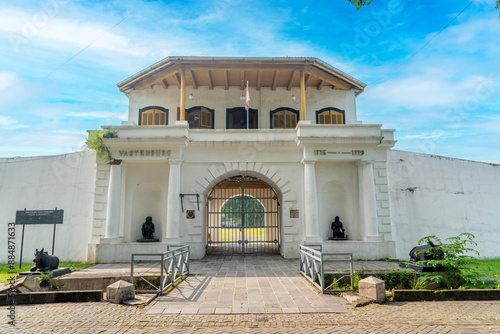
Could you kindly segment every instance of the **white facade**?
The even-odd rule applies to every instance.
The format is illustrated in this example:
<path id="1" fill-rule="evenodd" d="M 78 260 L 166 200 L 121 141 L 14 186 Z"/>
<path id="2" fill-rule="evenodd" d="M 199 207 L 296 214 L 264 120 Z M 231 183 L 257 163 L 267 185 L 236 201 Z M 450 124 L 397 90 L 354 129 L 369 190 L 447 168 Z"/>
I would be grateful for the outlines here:
<path id="1" fill-rule="evenodd" d="M 279 196 L 279 252 L 286 258 L 297 258 L 299 243 L 322 244 L 326 251 L 354 251 L 358 258 L 374 258 L 395 257 L 395 246 L 392 236 L 387 174 L 387 149 L 394 145 L 393 130 L 382 130 L 381 125 L 365 125 L 357 120 L 355 98 L 364 86 L 358 83 L 347 88 L 346 82 L 323 87 L 328 77 L 311 87 L 293 85 L 297 71 L 293 65 L 287 81 L 277 82 L 278 72 L 268 86 L 262 85 L 258 77 L 249 85 L 250 107 L 257 110 L 257 129 L 228 129 L 227 109 L 242 106 L 242 85 L 229 83 L 236 65 L 227 63 L 225 86 L 217 86 L 216 78 L 220 63 L 208 61 L 203 66 L 214 69 L 211 74 L 214 82 L 203 86 L 199 64 L 187 64 L 184 71 L 191 74 L 192 85 L 183 88 L 165 81 L 181 75 L 174 72 L 150 70 L 152 79 L 142 72 L 118 85 L 130 98 L 129 119 L 120 126 L 104 127 L 117 133 L 117 137 L 104 140 L 119 164 L 109 166 L 99 161 L 96 186 L 96 198 L 90 259 L 99 262 L 128 261 L 131 250 L 162 251 L 167 244 L 189 244 L 194 258 L 203 258 L 211 235 L 207 228 L 207 196 L 218 183 L 233 176 L 251 176 L 270 185 Z M 199 105 L 214 110 L 213 129 L 191 129 L 186 121 L 178 121 L 177 109 L 184 96 L 185 110 Z M 300 123 L 291 129 L 273 129 L 270 111 L 278 108 L 300 109 Z M 141 125 L 140 111 L 148 107 L 158 107 L 168 110 L 167 125 Z M 141 237 L 140 229 L 146 216 L 152 216 L 160 242 L 145 244 L 135 242 Z M 325 108 L 334 108 L 343 112 L 343 124 L 318 124 L 317 111 Z M 348 241 L 329 241 L 332 234 L 331 223 L 339 215 L 348 235 Z M 242 66 L 241 73 L 251 78 L 254 67 L 246 68 L 247 59 L 236 59 L 237 66 Z M 274 61 L 267 70 L 272 71 L 276 65 L 283 73 L 287 60 Z M 187 218 L 180 205 L 195 211 L 195 218 Z M 199 194 L 200 210 L 195 196 L 185 197 L 182 204 L 179 194 Z M 312 83 L 316 74 L 312 69 L 308 82 Z M 267 60 L 258 66 L 268 66 Z M 351 77 L 341 74 L 346 81 Z M 315 59 L 305 59 L 309 64 Z"/>
<path id="2" fill-rule="evenodd" d="M 286 258 L 297 258 L 299 244 L 321 244 L 325 252 L 352 252 L 357 259 L 408 258 L 408 251 L 424 236 L 436 235 L 442 239 L 464 232 L 474 233 L 482 257 L 498 257 L 500 232 L 496 219 L 500 214 L 500 167 L 487 164 L 391 150 L 394 143 L 394 130 L 384 130 L 379 124 L 367 125 L 357 119 L 355 99 L 364 86 L 353 78 L 313 58 L 288 59 L 234 59 L 222 65 L 209 59 L 175 58 L 159 63 L 119 84 L 120 89 L 130 97 L 128 120 L 119 126 L 104 126 L 117 134 L 116 138 L 105 138 L 104 143 L 112 150 L 113 161 L 105 162 L 89 152 L 49 157 L 0 159 L 0 216 L 4 227 L 0 234 L 0 243 L 7 244 L 7 223 L 15 221 L 15 210 L 65 209 L 64 223 L 57 227 L 55 253 L 64 261 L 129 262 L 131 253 L 164 252 L 167 245 L 189 244 L 194 260 L 205 256 L 213 240 L 225 241 L 237 246 L 227 252 L 239 252 L 240 243 L 251 242 L 250 238 L 213 235 L 214 222 L 222 226 L 222 206 L 206 210 L 215 189 L 232 177 L 250 177 L 272 188 L 278 208 L 273 217 L 277 223 L 276 235 L 266 241 Z M 255 129 L 228 129 L 228 109 L 243 106 L 244 85 L 240 84 L 240 78 L 250 78 L 250 106 L 258 115 Z M 52 226 L 26 226 L 24 242 L 24 262 L 30 261 L 35 248 L 51 249 Z M 179 105 L 187 109 L 200 105 L 213 111 L 213 128 L 201 129 L 190 128 L 189 121 L 177 121 Z M 285 107 L 299 112 L 297 125 L 289 129 L 273 129 L 270 111 Z M 141 125 L 141 111 L 149 107 L 169 111 L 164 125 Z M 342 124 L 318 124 L 317 111 L 332 107 L 343 112 Z M 144 243 L 136 241 L 142 238 L 141 227 L 147 216 L 152 216 L 159 242 Z M 332 236 L 331 223 L 339 215 L 349 240 L 328 240 Z M 22 231 L 18 225 L 16 233 L 16 248 L 18 261 Z M 7 255 L 0 252 L 0 262 L 7 262 Z M 254 197 L 256 190 L 241 193 Z M 232 188 L 231 198 L 238 189 Z M 190 72 L 190 79 L 182 78 Z"/>

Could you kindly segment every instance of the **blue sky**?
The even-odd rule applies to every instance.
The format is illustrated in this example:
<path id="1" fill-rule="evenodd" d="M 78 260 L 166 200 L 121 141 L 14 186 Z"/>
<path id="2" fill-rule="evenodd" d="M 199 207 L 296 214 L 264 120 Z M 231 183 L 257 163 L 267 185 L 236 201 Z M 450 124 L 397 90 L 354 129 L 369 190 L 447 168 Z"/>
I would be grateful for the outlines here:
<path id="1" fill-rule="evenodd" d="M 115 87 L 117 83 L 169 55 L 218 56 L 307 56 L 319 58 L 369 84 L 357 100 L 359 119 L 366 123 L 384 124 L 385 128 L 396 129 L 397 149 L 500 164 L 500 19 L 493 0 L 474 1 L 461 15 L 457 16 L 471 1 L 457 0 L 429 1 L 390 1 L 374 0 L 373 4 L 358 11 L 347 0 L 306 2 L 302 1 L 251 1 L 229 0 L 200 1 L 110 1 L 42 0 L 0 3 L 0 157 L 29 156 L 59 154 L 81 150 L 86 137 L 86 130 L 99 129 L 101 125 L 118 125 L 126 118 L 128 99 Z M 455 17 L 455 21 L 439 33 Z"/>

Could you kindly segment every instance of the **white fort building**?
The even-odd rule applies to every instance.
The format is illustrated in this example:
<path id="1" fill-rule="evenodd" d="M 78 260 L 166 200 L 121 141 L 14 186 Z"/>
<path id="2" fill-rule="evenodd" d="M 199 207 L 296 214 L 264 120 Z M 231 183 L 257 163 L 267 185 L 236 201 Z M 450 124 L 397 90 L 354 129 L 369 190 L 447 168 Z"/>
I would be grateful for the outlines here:
<path id="1" fill-rule="evenodd" d="M 325 252 L 352 252 L 355 258 L 369 259 L 392 258 L 406 259 L 409 251 L 421 237 L 434 234 L 443 238 L 467 232 L 475 233 L 482 256 L 498 256 L 500 250 L 497 241 L 500 233 L 493 220 L 499 215 L 500 177 L 499 168 L 488 164 L 392 150 L 395 144 L 394 131 L 379 124 L 364 124 L 357 118 L 356 97 L 364 91 L 365 84 L 317 58 L 168 57 L 119 83 L 118 87 L 129 99 L 128 120 L 117 126 L 103 126 L 106 134 L 103 140 L 113 157 L 106 161 L 88 153 L 76 153 L 48 159 L 39 179 L 58 178 L 57 190 L 44 189 L 44 199 L 22 197 L 13 186 L 0 193 L 11 204 L 3 219 L 13 221 L 15 210 L 30 209 L 61 208 L 65 210 L 65 221 L 57 230 L 55 254 L 67 259 L 105 263 L 130 261 L 130 253 L 156 253 L 166 251 L 168 245 L 190 245 L 192 259 L 201 259 L 207 254 L 235 254 L 278 253 L 287 258 L 298 258 L 299 244 L 321 244 Z M 42 232 L 42 227 L 36 225 L 37 232 L 26 232 L 26 253 L 50 243 L 52 231 Z M 43 161 L 29 164 L 18 159 L 19 164 L 4 164 L 4 175 L 41 168 Z M 152 217 L 158 242 L 138 242 L 142 237 L 141 228 L 147 217 Z M 343 224 L 347 240 L 328 240 L 332 235 L 331 225 L 337 215 Z M 245 107 L 247 83 L 250 100 L 248 113 Z"/>

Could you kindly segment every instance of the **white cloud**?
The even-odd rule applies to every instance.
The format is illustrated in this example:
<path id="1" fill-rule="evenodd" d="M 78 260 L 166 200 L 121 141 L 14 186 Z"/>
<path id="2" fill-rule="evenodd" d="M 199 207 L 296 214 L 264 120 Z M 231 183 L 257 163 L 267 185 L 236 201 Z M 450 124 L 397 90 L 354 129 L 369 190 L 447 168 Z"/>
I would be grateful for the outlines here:
<path id="1" fill-rule="evenodd" d="M 84 118 L 91 119 L 110 119 L 114 118 L 122 120 L 126 120 L 128 117 L 127 113 L 121 112 L 106 112 L 95 111 L 91 112 L 70 112 L 65 115 L 68 117 Z"/>
<path id="2" fill-rule="evenodd" d="M 0 72 L 0 93 L 1 95 L 3 91 L 5 91 L 12 86 L 19 80 L 17 74 L 12 72 Z"/>
<path id="3" fill-rule="evenodd" d="M 128 38 L 118 34 L 113 33 L 110 29 L 115 22 L 97 22 L 65 19 L 54 16 L 50 16 L 42 12 L 37 13 L 32 11 L 24 10 L 12 7 L 6 7 L 0 14 L 0 30 L 8 34 L 8 38 L 14 51 L 17 51 L 25 45 L 31 43 L 42 43 L 47 47 L 53 49 L 59 49 L 64 46 L 73 48 L 77 48 L 77 51 L 89 45 L 94 49 L 110 52 L 116 52 L 138 56 L 143 54 L 144 50 L 136 46 L 132 47 Z M 45 20 L 37 19 L 37 17 L 45 17 Z"/>
<path id="4" fill-rule="evenodd" d="M 482 118 L 481 118 L 479 122 L 470 124 L 469 125 L 471 128 L 483 131 L 495 133 L 500 133 L 500 116 L 486 116 Z"/>
<path id="5" fill-rule="evenodd" d="M 23 124 L 18 120 L 10 116 L 4 116 L 0 115 L 0 129 L 9 130 L 14 130 L 18 129 L 29 128 L 29 126 L 25 124 Z"/>
<path id="6" fill-rule="evenodd" d="M 446 137 L 449 137 L 443 132 L 436 132 L 432 133 L 426 133 L 414 135 L 406 135 L 398 139 L 438 139 Z"/>
<path id="7" fill-rule="evenodd" d="M 486 78 L 474 75 L 458 80 L 452 77 L 455 74 L 436 68 L 429 68 L 416 73 L 409 73 L 400 77 L 366 89 L 364 98 L 373 101 L 383 102 L 390 107 L 404 106 L 408 108 L 426 108 L 436 106 L 450 106 L 455 103 L 463 101 L 468 95 L 474 95 L 476 89 Z"/>

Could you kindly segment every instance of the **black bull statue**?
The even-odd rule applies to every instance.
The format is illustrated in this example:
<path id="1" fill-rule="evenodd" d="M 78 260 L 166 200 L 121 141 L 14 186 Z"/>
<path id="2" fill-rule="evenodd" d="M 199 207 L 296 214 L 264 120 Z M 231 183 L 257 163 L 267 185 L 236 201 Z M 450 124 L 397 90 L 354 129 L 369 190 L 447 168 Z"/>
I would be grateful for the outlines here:
<path id="1" fill-rule="evenodd" d="M 42 272 L 57 269 L 59 264 L 59 260 L 58 257 L 50 255 L 49 256 L 47 252 L 44 252 L 44 248 L 42 248 L 40 252 L 37 248 L 34 254 L 36 258 L 32 261 L 35 262 L 35 266 L 30 269 L 31 272 L 33 272 L 37 270 L 37 269 Z"/>
<path id="2" fill-rule="evenodd" d="M 429 244 L 415 247 L 409 252 L 410 258 L 410 262 L 414 262 L 430 260 L 437 260 L 443 258 L 444 254 L 439 248 L 435 248 L 439 246 L 429 241 Z"/>

